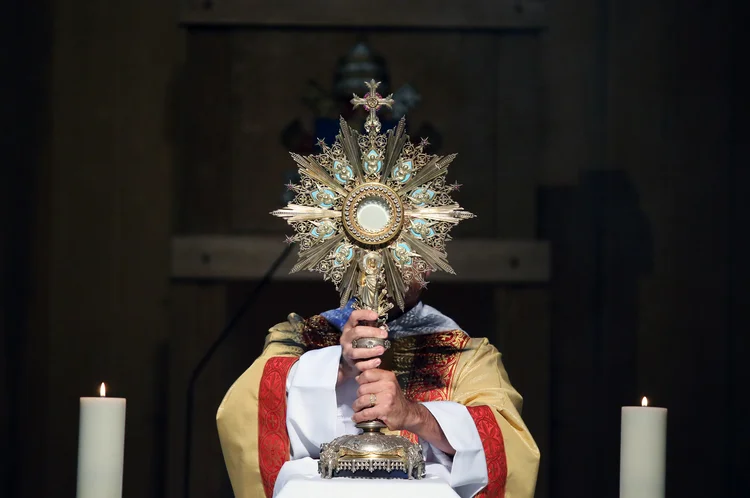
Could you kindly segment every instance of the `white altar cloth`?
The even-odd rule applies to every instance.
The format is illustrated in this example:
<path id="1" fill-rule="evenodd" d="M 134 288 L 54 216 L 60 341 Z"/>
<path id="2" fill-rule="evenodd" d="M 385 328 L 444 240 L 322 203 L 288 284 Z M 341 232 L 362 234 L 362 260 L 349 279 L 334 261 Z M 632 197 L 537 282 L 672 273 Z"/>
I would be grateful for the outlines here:
<path id="1" fill-rule="evenodd" d="M 449 485 L 450 473 L 442 464 L 428 463 L 426 467 L 426 477 L 420 480 L 394 479 L 363 479 L 345 478 L 323 479 L 318 475 L 318 461 L 308 457 L 285 463 L 279 473 L 274 490 L 274 498 L 324 498 L 351 498 L 355 496 L 362 496 L 362 492 L 366 491 L 368 496 L 381 496 L 391 498 L 403 497 L 416 498 L 424 497 L 435 498 L 455 498 L 459 496 Z"/>

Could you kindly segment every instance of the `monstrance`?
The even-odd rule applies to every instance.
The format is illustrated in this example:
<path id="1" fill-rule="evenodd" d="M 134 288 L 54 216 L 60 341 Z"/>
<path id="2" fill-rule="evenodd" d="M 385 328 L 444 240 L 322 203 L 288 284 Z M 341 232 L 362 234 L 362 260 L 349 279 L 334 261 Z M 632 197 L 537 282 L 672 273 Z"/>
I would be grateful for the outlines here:
<path id="1" fill-rule="evenodd" d="M 395 129 L 382 134 L 377 112 L 384 106 L 390 108 L 394 102 L 391 95 L 384 97 L 377 93 L 378 82 L 365 82 L 370 91 L 363 97 L 354 96 L 351 102 L 354 107 L 363 106 L 369 113 L 364 125 L 365 135 L 352 130 L 344 119 L 340 119 L 340 132 L 332 146 L 320 140 L 321 153 L 304 157 L 291 153 L 299 168 L 300 182 L 287 187 L 295 193 L 295 199 L 285 207 L 270 214 L 286 219 L 296 232 L 286 241 L 300 244 L 299 261 L 290 271 L 310 270 L 322 273 L 325 280 L 332 280 L 340 294 L 342 307 L 354 297 L 356 307 L 377 311 L 379 325 L 384 325 L 389 311 L 395 305 L 403 309 L 406 290 L 413 284 L 425 285 L 424 276 L 427 271 L 443 271 L 455 273 L 448 263 L 444 245 L 450 238 L 449 232 L 458 222 L 475 216 L 460 207 L 449 194 L 459 186 L 446 184 L 447 168 L 457 155 L 439 156 L 425 153 L 426 139 L 414 145 L 405 133 L 405 118 L 401 119 Z M 384 434 L 385 424 L 377 420 L 357 424 L 363 434 L 342 436 L 321 447 L 319 470 L 322 476 L 422 478 L 424 474 L 424 461 L 420 445 L 400 436 Z M 357 341 L 354 347 L 388 346 L 388 340 L 374 338 Z"/>

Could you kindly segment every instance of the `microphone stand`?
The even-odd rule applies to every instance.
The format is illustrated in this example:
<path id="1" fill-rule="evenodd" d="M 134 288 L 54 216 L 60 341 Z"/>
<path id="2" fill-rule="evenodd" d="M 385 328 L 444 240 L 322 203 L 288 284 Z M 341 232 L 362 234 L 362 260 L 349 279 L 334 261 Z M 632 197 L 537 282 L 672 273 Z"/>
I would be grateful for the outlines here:
<path id="1" fill-rule="evenodd" d="M 234 327 L 255 302 L 262 291 L 267 285 L 278 268 L 287 258 L 291 252 L 294 244 L 289 244 L 276 259 L 236 313 L 229 321 L 218 337 L 211 345 L 192 371 L 187 390 L 185 440 L 185 450 L 183 468 L 183 487 L 183 498 L 190 498 L 190 471 L 192 455 L 192 443 L 195 387 L 198 379 L 205 368 L 212 358 L 216 351 L 231 334 Z"/>

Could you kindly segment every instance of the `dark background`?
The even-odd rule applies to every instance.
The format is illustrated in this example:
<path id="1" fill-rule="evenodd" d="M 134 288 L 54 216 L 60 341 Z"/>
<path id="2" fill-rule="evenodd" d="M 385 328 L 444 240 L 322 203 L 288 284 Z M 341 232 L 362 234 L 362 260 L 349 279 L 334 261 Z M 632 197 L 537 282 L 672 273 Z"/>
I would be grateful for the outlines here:
<path id="1" fill-rule="evenodd" d="M 0 495 L 10 497 L 75 496 L 78 397 L 93 394 L 102 379 L 128 401 L 124 497 L 183 497 L 185 392 L 190 371 L 253 286 L 255 277 L 186 278 L 173 270 L 172 238 L 192 234 L 271 236 L 281 244 L 286 227 L 266 214 L 279 204 L 286 173 L 293 169 L 282 134 L 296 120 L 312 134 L 313 114 L 301 103 L 308 78 L 330 88 L 338 60 L 360 39 L 386 59 L 393 88 L 410 82 L 423 96 L 410 122 L 432 126 L 442 153 L 460 153 L 449 177 L 465 184 L 457 199 L 480 217 L 464 223 L 455 238 L 548 241 L 552 274 L 543 282 L 520 279 L 480 283 L 448 279 L 432 286 L 425 297 L 477 336 L 486 335 L 504 352 L 511 379 L 526 398 L 524 415 L 543 452 L 538 497 L 617 497 L 620 409 L 646 395 L 669 410 L 667 496 L 750 496 L 747 355 L 750 295 L 750 174 L 747 131 L 747 2 L 678 0 L 480 1 L 457 2 L 455 22 L 428 2 L 403 2 L 375 28 L 367 28 L 369 3 L 289 1 L 288 14 L 236 2 L 126 2 L 42 0 L 8 3 L 0 12 L 0 189 L 1 345 Z M 225 390 L 261 350 L 264 331 L 292 310 L 307 315 L 335 306 L 336 296 L 329 282 L 277 280 L 268 287 L 197 382 L 191 496 L 231 496 L 212 418 Z M 230 12 L 218 23 L 212 12 Z M 480 16 L 482 5 L 497 14 Z"/>

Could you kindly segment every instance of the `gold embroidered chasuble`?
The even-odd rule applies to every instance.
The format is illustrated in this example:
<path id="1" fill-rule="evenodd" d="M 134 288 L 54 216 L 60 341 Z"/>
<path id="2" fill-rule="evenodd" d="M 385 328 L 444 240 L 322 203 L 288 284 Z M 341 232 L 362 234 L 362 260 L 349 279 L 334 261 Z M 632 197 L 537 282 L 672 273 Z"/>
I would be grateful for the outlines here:
<path id="1" fill-rule="evenodd" d="M 485 338 L 470 338 L 461 330 L 414 336 L 395 340 L 384 361 L 396 375 L 406 397 L 414 401 L 454 401 L 467 407 L 481 437 L 486 459 L 489 482 L 477 496 L 517 498 L 533 497 L 540 454 L 520 415 L 522 398 L 510 383 L 499 352 Z M 271 496 L 276 478 L 283 463 L 289 459 L 289 439 L 286 429 L 286 379 L 291 366 L 305 351 L 339 344 L 339 333 L 321 315 L 305 320 L 292 313 L 288 320 L 270 329 L 263 353 L 229 389 L 217 412 L 217 423 L 223 453 L 235 496 L 242 498 Z M 416 441 L 416 435 L 402 432 L 404 436 Z"/>

